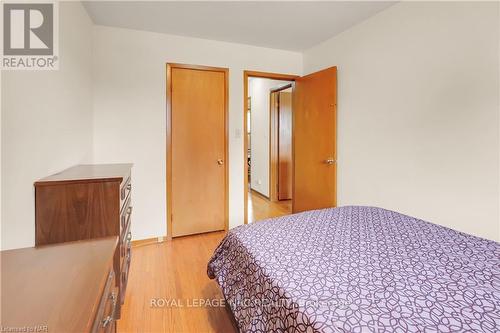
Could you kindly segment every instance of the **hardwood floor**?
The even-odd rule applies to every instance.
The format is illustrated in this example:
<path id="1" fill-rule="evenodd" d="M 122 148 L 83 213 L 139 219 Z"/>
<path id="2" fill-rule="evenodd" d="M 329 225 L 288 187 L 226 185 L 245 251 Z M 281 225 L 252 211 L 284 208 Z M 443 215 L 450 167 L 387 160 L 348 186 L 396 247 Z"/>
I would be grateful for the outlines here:
<path id="1" fill-rule="evenodd" d="M 216 247 L 224 236 L 224 231 L 197 235 L 175 238 L 171 241 L 160 243 L 134 246 L 125 302 L 122 308 L 122 317 L 118 322 L 118 332 L 222 332 L 227 333 L 238 332 L 230 310 L 223 306 L 217 306 L 216 302 L 224 298 L 216 282 L 209 279 L 206 272 L 207 264 Z M 267 218 L 285 215 L 291 213 L 291 201 L 272 202 L 253 192 L 249 196 L 249 223 Z M 211 306 L 194 306 L 196 302 L 207 301 L 211 301 Z"/>
<path id="2" fill-rule="evenodd" d="M 276 202 L 272 202 L 263 196 L 251 190 L 248 197 L 248 222 L 250 223 L 264 219 L 268 218 L 281 216 L 291 214 L 291 200 L 280 201 Z"/>
<path id="3" fill-rule="evenodd" d="M 230 311 L 224 307 L 195 307 L 195 302 L 211 300 L 213 306 L 216 300 L 222 300 L 223 296 L 216 282 L 209 279 L 206 272 L 207 264 L 214 250 L 224 236 L 224 232 L 210 233 L 176 238 L 171 241 L 150 245 L 133 247 L 131 265 L 125 302 L 122 308 L 122 317 L 118 322 L 118 332 L 237 332 Z"/>

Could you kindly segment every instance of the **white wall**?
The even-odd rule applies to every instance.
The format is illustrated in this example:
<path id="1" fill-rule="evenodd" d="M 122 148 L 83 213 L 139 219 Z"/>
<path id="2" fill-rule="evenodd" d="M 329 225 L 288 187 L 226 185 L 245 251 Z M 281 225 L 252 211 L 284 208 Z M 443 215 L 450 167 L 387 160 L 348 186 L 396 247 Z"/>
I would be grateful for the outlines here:
<path id="1" fill-rule="evenodd" d="M 340 205 L 356 204 L 381 206 L 486 238 L 500 241 L 499 212 L 499 17 L 498 3 L 433 2 L 404 2 L 395 5 L 345 32 L 305 52 L 304 67 L 306 73 L 334 65 L 338 65 L 338 196 Z"/>
<path id="2" fill-rule="evenodd" d="M 166 108 L 166 63 L 171 62 L 225 67 L 229 68 L 229 198 L 229 215 L 231 228 L 243 223 L 243 179 L 244 175 L 243 128 L 243 69 L 284 73 L 301 74 L 303 56 L 299 53 L 221 42 L 109 27 L 95 26 L 93 35 L 94 117 L 94 150 L 96 163 L 131 162 L 135 164 L 133 171 L 134 195 L 134 216 L 133 233 L 135 240 L 166 235 L 166 124 L 165 120 Z"/>
<path id="3" fill-rule="evenodd" d="M 25 247 L 34 245 L 34 195 L 33 182 L 40 178 L 59 171 L 75 164 L 92 161 L 92 124 L 91 65 L 91 22 L 86 12 L 79 2 L 67 3 L 60 3 L 59 40 L 60 69 L 56 71 L 2 71 L 1 90 L 2 95 L 1 136 L 2 220 L 1 231 L 2 249 Z"/>
<path id="4" fill-rule="evenodd" d="M 269 176 L 270 172 L 269 167 L 269 149 L 270 139 L 269 135 L 270 123 L 270 90 L 283 86 L 289 83 L 288 81 L 273 80 L 261 78 L 249 78 L 248 94 L 251 99 L 251 138 L 250 142 L 251 150 L 251 188 L 268 197 L 269 197 Z"/>

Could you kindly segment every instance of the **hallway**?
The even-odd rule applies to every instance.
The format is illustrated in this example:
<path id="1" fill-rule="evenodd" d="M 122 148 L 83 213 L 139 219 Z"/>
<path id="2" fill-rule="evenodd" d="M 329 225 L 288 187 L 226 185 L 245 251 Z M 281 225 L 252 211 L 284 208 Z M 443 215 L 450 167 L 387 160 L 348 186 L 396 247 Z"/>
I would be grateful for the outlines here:
<path id="1" fill-rule="evenodd" d="M 254 191 L 250 191 L 248 199 L 248 223 L 250 223 L 268 218 L 281 216 L 291 214 L 292 210 L 292 200 L 288 200 L 282 201 L 272 202 L 263 196 L 259 194 Z"/>

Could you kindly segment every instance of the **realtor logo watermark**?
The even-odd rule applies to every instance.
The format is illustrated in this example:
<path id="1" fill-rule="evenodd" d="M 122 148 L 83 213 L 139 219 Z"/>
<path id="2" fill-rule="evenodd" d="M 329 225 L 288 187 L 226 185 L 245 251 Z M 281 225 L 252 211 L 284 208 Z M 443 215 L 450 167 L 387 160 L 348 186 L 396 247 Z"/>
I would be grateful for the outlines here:
<path id="1" fill-rule="evenodd" d="M 58 70 L 58 6 L 57 2 L 16 2 L 4 1 L 2 4 L 2 11 L 1 16 L 3 20 L 2 29 L 2 57 L 0 66 L 2 70 Z"/>

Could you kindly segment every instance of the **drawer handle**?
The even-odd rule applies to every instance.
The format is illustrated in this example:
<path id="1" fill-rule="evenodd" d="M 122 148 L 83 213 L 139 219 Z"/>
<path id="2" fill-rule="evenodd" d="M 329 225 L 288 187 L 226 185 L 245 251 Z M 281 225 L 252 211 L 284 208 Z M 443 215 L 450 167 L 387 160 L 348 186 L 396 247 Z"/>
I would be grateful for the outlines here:
<path id="1" fill-rule="evenodd" d="M 130 214 L 132 213 L 133 207 L 131 206 L 130 205 L 127 209 L 127 214 L 131 215 Z"/>
<path id="2" fill-rule="evenodd" d="M 113 317 L 111 316 L 107 316 L 106 318 L 102 320 L 102 327 L 104 328 L 108 326 L 113 320 Z"/>
<path id="3" fill-rule="evenodd" d="M 128 189 L 126 190 L 131 190 L 132 186 L 131 184 L 128 184 L 126 188 Z"/>
<path id="4" fill-rule="evenodd" d="M 127 241 L 131 241 L 132 237 L 132 236 L 131 232 L 128 232 L 126 239 Z"/>

